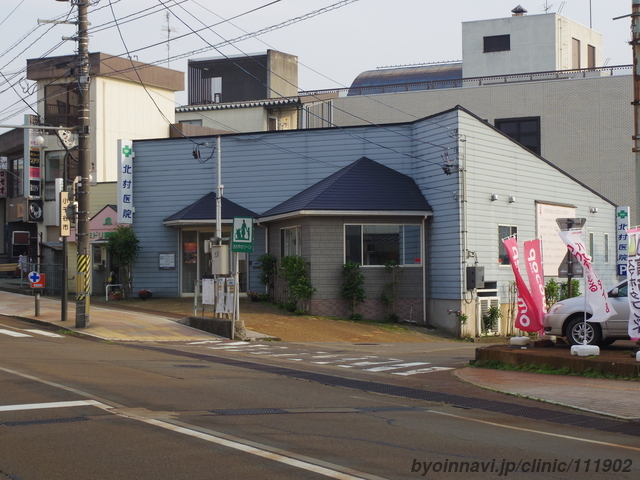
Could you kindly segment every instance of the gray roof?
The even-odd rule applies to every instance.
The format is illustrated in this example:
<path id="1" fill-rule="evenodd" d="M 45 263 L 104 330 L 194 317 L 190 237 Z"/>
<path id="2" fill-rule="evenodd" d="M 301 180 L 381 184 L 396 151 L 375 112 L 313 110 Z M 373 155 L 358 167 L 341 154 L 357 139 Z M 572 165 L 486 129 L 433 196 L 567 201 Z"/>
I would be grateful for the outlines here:
<path id="1" fill-rule="evenodd" d="M 299 193 L 288 200 L 262 214 L 261 218 L 305 210 L 377 212 L 382 211 L 432 212 L 431 208 L 413 179 L 392 169 L 367 158 L 362 158 Z"/>
<path id="2" fill-rule="evenodd" d="M 185 208 L 165 219 L 164 222 L 176 222 L 188 220 L 216 220 L 216 194 L 211 192 Z M 222 219 L 232 219 L 235 217 L 257 217 L 256 213 L 237 204 L 222 196 L 221 208 L 222 214 Z"/>
<path id="3" fill-rule="evenodd" d="M 365 95 L 375 93 L 386 93 L 398 91 L 424 90 L 428 88 L 450 88 L 455 85 L 450 82 L 462 79 L 462 62 L 448 63 L 434 64 L 415 66 L 388 68 L 366 71 L 358 75 L 350 87 L 348 95 Z"/>

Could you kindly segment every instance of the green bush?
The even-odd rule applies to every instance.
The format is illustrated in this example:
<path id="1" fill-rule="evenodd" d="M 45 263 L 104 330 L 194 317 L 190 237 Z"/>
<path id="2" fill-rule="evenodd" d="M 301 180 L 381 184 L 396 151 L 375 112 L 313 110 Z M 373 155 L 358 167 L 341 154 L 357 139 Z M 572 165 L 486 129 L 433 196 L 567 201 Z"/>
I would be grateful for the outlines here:
<path id="1" fill-rule="evenodd" d="M 363 315 L 355 313 L 358 304 L 363 303 L 366 298 L 366 293 L 363 285 L 366 279 L 360 269 L 360 264 L 353 262 L 347 262 L 342 266 L 343 283 L 340 294 L 343 298 L 349 301 L 349 307 L 351 311 L 350 320 L 361 320 Z"/>

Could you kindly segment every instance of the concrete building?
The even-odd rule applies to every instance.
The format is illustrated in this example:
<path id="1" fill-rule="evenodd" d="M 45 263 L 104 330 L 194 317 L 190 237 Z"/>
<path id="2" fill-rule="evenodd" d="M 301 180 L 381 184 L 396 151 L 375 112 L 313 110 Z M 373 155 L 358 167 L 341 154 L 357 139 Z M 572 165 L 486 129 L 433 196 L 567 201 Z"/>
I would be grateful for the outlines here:
<path id="1" fill-rule="evenodd" d="M 36 82 L 38 103 L 37 114 L 28 116 L 28 121 L 40 122 L 44 125 L 67 127 L 59 139 L 52 130 L 32 131 L 45 139 L 42 144 L 30 144 L 30 136 L 17 128 L 0 136 L 0 155 L 6 158 L 5 175 L 8 183 L 5 197 L 0 199 L 0 209 L 6 234 L 3 249 L 7 262 L 16 262 L 18 252 L 27 255 L 32 263 L 61 264 L 59 217 L 59 193 L 65 168 L 68 186 L 72 184 L 78 173 L 75 157 L 76 140 L 74 130 L 78 123 L 78 101 L 76 76 L 76 55 L 27 60 L 27 78 Z M 90 211 L 95 215 L 107 205 L 116 204 L 117 157 L 117 139 L 122 138 L 165 138 L 169 136 L 170 124 L 175 123 L 175 92 L 184 89 L 183 73 L 101 53 L 91 53 L 90 58 L 90 157 L 93 183 L 90 199 Z M 102 239 L 96 239 L 92 254 L 99 259 L 94 265 L 94 290 L 103 291 L 108 262 Z M 14 248 L 13 231 L 25 232 L 30 244 Z M 75 290 L 75 266 L 69 269 L 70 274 L 69 283 L 71 291 Z M 69 258 L 75 259 L 75 243 L 70 243 Z M 36 218 L 29 217 L 31 211 L 39 208 L 41 214 Z"/>

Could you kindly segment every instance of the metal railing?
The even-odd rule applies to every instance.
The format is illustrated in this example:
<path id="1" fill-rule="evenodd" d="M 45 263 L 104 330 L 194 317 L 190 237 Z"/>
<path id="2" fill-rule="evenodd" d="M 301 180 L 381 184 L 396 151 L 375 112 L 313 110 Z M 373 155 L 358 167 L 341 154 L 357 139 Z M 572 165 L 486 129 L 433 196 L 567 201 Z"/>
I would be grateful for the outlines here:
<path id="1" fill-rule="evenodd" d="M 411 91 L 430 90 L 448 88 L 457 88 L 469 86 L 479 86 L 550 80 L 563 80 L 579 78 L 593 78 L 603 76 L 611 76 L 632 73 L 632 65 L 620 65 L 595 68 L 570 70 L 548 71 L 492 76 L 474 77 L 413 83 L 405 83 L 374 85 L 359 87 L 351 87 L 299 92 L 299 97 L 317 96 L 333 94 L 338 97 L 379 94 Z"/>
<path id="2" fill-rule="evenodd" d="M 31 283 L 28 277 L 30 272 L 37 272 L 45 275 L 45 287 L 41 292 L 43 295 L 58 296 L 62 294 L 63 276 L 63 265 L 49 264 L 28 263 L 24 265 L 21 271 L 21 288 L 29 288 Z"/>

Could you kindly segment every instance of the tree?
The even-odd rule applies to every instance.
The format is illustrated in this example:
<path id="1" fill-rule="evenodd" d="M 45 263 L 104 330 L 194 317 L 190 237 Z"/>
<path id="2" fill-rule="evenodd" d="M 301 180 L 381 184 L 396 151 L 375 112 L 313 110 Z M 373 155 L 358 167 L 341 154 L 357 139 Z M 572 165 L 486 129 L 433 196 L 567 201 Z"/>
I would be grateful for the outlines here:
<path id="1" fill-rule="evenodd" d="M 120 266 L 120 279 L 123 285 L 123 290 L 125 299 L 131 299 L 133 286 L 133 276 L 132 269 L 136 259 L 141 249 L 140 242 L 135 233 L 132 227 L 120 225 L 109 235 L 106 247 L 106 249 L 112 260 Z"/>
<path id="2" fill-rule="evenodd" d="M 349 307 L 352 313 L 349 318 L 352 320 L 362 320 L 362 315 L 355 312 L 358 304 L 363 303 L 366 298 L 366 293 L 363 285 L 366 279 L 360 269 L 360 265 L 355 262 L 348 262 L 343 265 L 342 271 L 343 277 L 343 283 L 341 291 L 341 296 L 349 301 Z"/>
<path id="3" fill-rule="evenodd" d="M 288 290 L 290 297 L 289 303 L 292 311 L 301 312 L 298 305 L 298 301 L 303 301 L 310 300 L 316 290 L 312 285 L 307 270 L 305 259 L 300 256 L 294 255 L 284 257 L 280 260 L 284 271 L 284 276 L 287 283 Z"/>
<path id="4" fill-rule="evenodd" d="M 260 283 L 267 287 L 267 294 L 270 298 L 274 299 L 274 283 L 277 272 L 277 260 L 275 256 L 266 252 L 257 259 L 260 264 L 260 268 L 259 279 Z"/>

